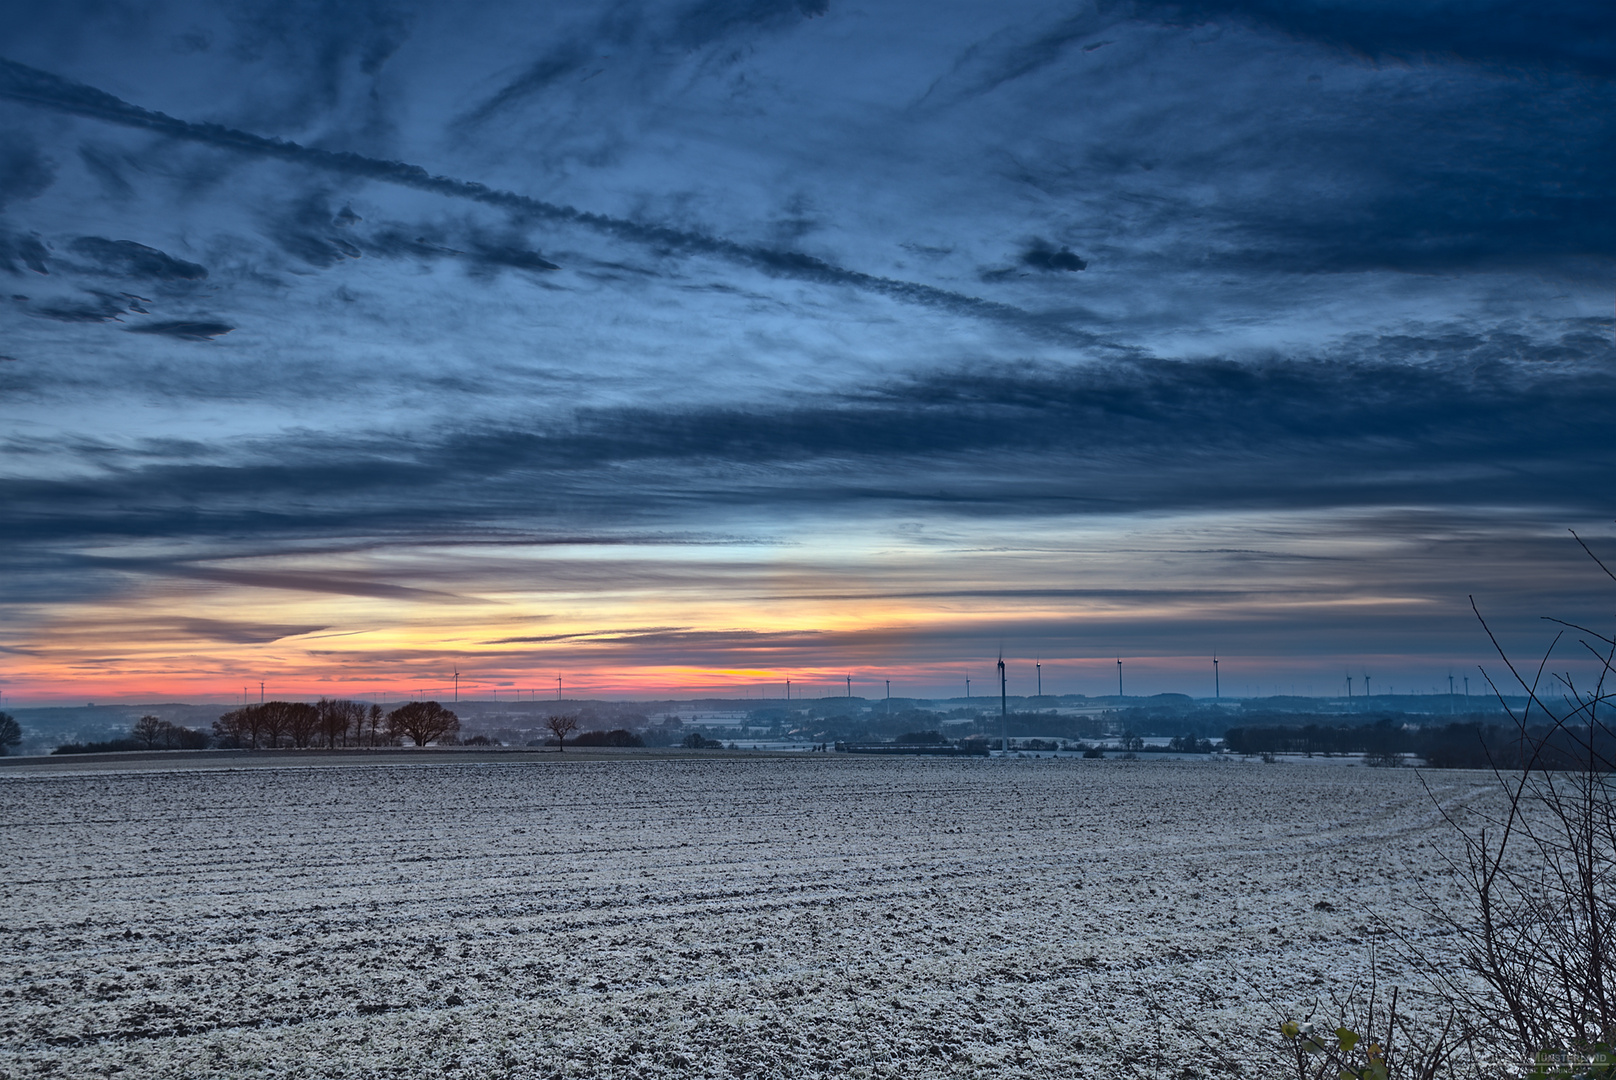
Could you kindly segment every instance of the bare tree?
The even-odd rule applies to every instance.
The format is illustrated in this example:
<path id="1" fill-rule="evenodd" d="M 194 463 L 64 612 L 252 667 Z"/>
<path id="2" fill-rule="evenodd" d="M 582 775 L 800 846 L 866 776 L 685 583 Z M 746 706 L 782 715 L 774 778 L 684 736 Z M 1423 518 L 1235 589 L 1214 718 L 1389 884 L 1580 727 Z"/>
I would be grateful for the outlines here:
<path id="1" fill-rule="evenodd" d="M 141 717 L 133 724 L 130 733 L 131 738 L 139 742 L 148 750 L 156 748 L 159 741 L 164 740 L 165 730 L 169 725 L 156 716 L 147 714 Z"/>
<path id="2" fill-rule="evenodd" d="M 430 742 L 442 739 L 458 732 L 460 725 L 456 713 L 444 708 L 437 701 L 409 702 L 387 715 L 389 731 L 409 737 L 417 746 L 423 746 Z"/>
<path id="3" fill-rule="evenodd" d="M 295 748 L 306 748 L 312 744 L 320 732 L 320 710 L 314 705 L 301 702 L 283 703 L 285 711 L 287 731 Z"/>
<path id="4" fill-rule="evenodd" d="M 282 738 L 288 734 L 290 718 L 288 710 L 291 703 L 280 701 L 270 701 L 256 707 L 259 724 L 258 729 L 266 746 L 270 748 L 278 747 Z"/>
<path id="5" fill-rule="evenodd" d="M 578 721 L 576 717 L 551 715 L 545 722 L 547 728 L 557 740 L 559 750 L 564 753 L 564 742 L 566 737 L 578 728 Z"/>
<path id="6" fill-rule="evenodd" d="M 374 746 L 378 745 L 384 717 L 384 712 L 379 704 L 372 704 L 365 719 L 368 726 L 368 745 Z"/>
<path id="7" fill-rule="evenodd" d="M 20 727 L 14 717 L 9 714 L 0 712 L 0 757 L 10 753 L 10 748 L 20 744 L 22 737 L 22 733 Z"/>
<path id="8" fill-rule="evenodd" d="M 212 726 L 214 735 L 221 740 L 256 749 L 264 731 L 262 706 L 252 705 L 223 714 Z"/>
<path id="9" fill-rule="evenodd" d="M 1616 1042 L 1616 785 L 1616 735 L 1608 718 L 1616 667 L 1616 637 L 1569 624 L 1594 672 L 1590 685 L 1578 686 L 1570 674 L 1550 672 L 1565 689 L 1558 702 L 1543 690 L 1543 677 L 1564 632 L 1549 646 L 1535 672 L 1515 666 L 1476 610 L 1498 652 L 1511 684 L 1525 694 L 1525 708 L 1512 709 L 1496 682 L 1493 689 L 1516 724 L 1514 747 L 1486 747 L 1497 779 L 1503 796 L 1501 812 L 1490 814 L 1443 810 L 1464 841 L 1464 852 L 1454 864 L 1463 889 L 1460 903 L 1431 901 L 1432 911 L 1451 933 L 1458 948 L 1461 974 L 1432 963 L 1427 968 L 1463 1011 L 1482 1019 L 1484 1029 L 1503 1033 L 1515 1053 L 1590 1056 Z M 1584 549 L 1606 575 L 1616 577 L 1584 544 Z M 1465 975 L 1480 978 L 1480 990 Z"/>
<path id="10" fill-rule="evenodd" d="M 321 698 L 317 705 L 319 715 L 318 722 L 319 733 L 325 738 L 327 748 L 335 748 L 339 742 L 347 746 L 350 730 L 356 743 L 362 738 L 368 708 L 362 703 L 350 700 Z"/>

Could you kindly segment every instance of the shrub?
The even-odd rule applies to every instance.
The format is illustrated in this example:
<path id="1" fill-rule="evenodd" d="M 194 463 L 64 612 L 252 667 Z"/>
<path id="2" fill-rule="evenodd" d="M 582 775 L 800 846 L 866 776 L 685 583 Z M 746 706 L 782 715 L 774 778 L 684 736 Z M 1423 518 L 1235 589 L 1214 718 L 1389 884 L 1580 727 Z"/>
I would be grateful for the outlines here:
<path id="1" fill-rule="evenodd" d="M 1531 1060 L 1593 1058 L 1616 1042 L 1616 788 L 1609 782 L 1616 736 L 1606 718 L 1610 684 L 1616 674 L 1616 637 L 1561 623 L 1578 633 L 1582 654 L 1596 663 L 1595 682 L 1580 688 L 1562 674 L 1563 695 L 1555 702 L 1540 692 L 1540 681 L 1566 630 L 1557 635 L 1534 670 L 1519 670 L 1499 644 L 1472 598 L 1472 607 L 1496 649 L 1509 684 L 1525 693 L 1525 708 L 1512 709 L 1490 674 L 1483 672 L 1514 724 L 1512 760 L 1492 764 L 1503 798 L 1502 813 L 1475 819 L 1444 810 L 1465 844 L 1458 866 L 1462 899 L 1456 904 L 1430 901 L 1430 912 L 1451 934 L 1458 947 L 1458 973 L 1433 960 L 1423 966 L 1461 1008 L 1500 1035 L 1513 1053 Z M 1616 1066 L 1608 1062 L 1585 1072 L 1542 1068 L 1535 1075 L 1616 1077 Z M 1578 543 L 1608 577 L 1616 577 L 1578 538 Z"/>
<path id="2" fill-rule="evenodd" d="M 608 731 L 588 731 L 577 736 L 573 739 L 575 746 L 602 747 L 642 747 L 646 744 L 640 736 L 625 729 L 615 729 Z"/>
<path id="3" fill-rule="evenodd" d="M 128 738 L 108 741 L 83 743 L 74 742 L 58 746 L 52 751 L 53 755 L 139 751 L 145 748 L 135 740 Z"/>

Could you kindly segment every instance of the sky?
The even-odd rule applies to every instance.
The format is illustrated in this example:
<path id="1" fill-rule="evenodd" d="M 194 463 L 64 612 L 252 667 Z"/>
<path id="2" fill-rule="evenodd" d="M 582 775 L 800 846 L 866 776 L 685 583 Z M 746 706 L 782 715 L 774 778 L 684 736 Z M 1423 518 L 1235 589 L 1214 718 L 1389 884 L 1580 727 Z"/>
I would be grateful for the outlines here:
<path id="1" fill-rule="evenodd" d="M 1350 2 L 846 3 L 835 0 L 532 3 L 333 0 L 0 0 L 0 693 L 12 703 L 229 699 L 264 681 L 271 696 L 443 693 L 458 670 L 462 696 L 567 691 L 594 696 L 837 694 L 943 696 L 988 688 L 1001 650 L 1014 692 L 1082 693 L 1125 693 L 1210 695 L 1215 654 L 1225 695 L 1362 691 L 1426 692 L 1500 666 L 1470 598 L 1516 659 L 1541 656 L 1563 619 L 1607 633 L 1614 587 L 1570 533 L 1616 567 L 1616 11 L 1604 2 Z M 1570 629 L 1557 654 L 1575 665 L 1586 633 Z"/>

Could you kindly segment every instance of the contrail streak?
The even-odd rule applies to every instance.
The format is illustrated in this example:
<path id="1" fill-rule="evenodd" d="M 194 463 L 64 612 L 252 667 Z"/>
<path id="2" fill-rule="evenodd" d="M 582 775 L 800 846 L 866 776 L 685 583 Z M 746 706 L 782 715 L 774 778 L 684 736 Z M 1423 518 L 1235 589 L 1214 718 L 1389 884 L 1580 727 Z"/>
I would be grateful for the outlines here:
<path id="1" fill-rule="evenodd" d="M 90 86 L 0 57 L 0 98 L 257 156 L 284 160 L 337 173 L 386 182 L 448 197 L 473 201 L 550 221 L 574 225 L 656 249 L 713 256 L 758 269 L 767 274 L 824 284 L 849 286 L 913 304 L 943 309 L 1015 326 L 1036 335 L 1116 351 L 1128 351 L 1101 338 L 1016 307 L 918 283 L 883 277 L 841 267 L 805 253 L 740 243 L 700 233 L 602 215 L 465 180 L 433 174 L 419 166 L 347 152 L 324 150 L 210 123 L 193 123 L 135 105 Z"/>

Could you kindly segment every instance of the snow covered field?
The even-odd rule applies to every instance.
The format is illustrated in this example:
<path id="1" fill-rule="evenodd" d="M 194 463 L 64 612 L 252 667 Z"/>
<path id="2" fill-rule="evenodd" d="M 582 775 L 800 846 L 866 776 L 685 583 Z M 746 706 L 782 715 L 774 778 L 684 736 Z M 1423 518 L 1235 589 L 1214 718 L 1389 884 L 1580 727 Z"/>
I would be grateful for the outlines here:
<path id="1" fill-rule="evenodd" d="M 1454 844 L 1412 771 L 1172 761 L 918 759 L 796 755 L 771 758 L 560 760 L 506 764 L 390 764 L 200 770 L 146 763 L 126 771 L 71 770 L 71 763 L 0 773 L 5 931 L 0 937 L 0 1075 L 168 1077 L 1211 1076 L 1205 1041 L 1231 1052 L 1274 1039 L 1274 1006 L 1297 1001 L 1366 968 L 1374 913 L 1419 936 L 1427 925 L 1411 902 L 1421 889 L 1445 889 L 1434 851 Z M 1472 801 L 1488 781 L 1477 773 L 1427 773 L 1444 800 Z"/>

